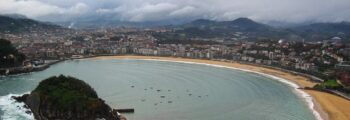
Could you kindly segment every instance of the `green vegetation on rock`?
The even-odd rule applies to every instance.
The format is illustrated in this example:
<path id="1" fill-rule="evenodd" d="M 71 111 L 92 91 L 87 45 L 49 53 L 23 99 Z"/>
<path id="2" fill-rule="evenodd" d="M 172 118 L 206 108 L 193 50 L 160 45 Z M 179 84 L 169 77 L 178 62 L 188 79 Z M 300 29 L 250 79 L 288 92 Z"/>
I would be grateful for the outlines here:
<path id="1" fill-rule="evenodd" d="M 61 76 L 54 76 L 44 80 L 39 83 L 38 87 L 29 94 L 24 95 L 20 97 L 16 97 L 15 99 L 20 102 L 24 102 L 33 113 L 35 118 L 39 120 L 63 119 L 64 120 L 94 120 L 98 118 L 102 118 L 108 120 L 119 120 L 119 116 L 117 115 L 116 111 L 109 107 L 102 99 L 98 98 L 97 94 L 94 89 L 87 84 L 83 81 L 72 77 L 60 75 Z"/>
<path id="2" fill-rule="evenodd" d="M 84 107 L 88 105 L 89 104 L 94 103 L 98 101 L 99 100 L 96 92 L 89 85 L 82 81 L 72 77 L 66 77 L 62 75 L 57 77 L 56 76 L 52 77 L 49 78 L 41 82 L 39 85 L 33 92 L 37 92 L 40 93 L 41 97 L 53 102 L 58 106 L 64 109 L 68 109 L 72 106 L 74 106 L 79 109 L 89 109 Z"/>
<path id="3" fill-rule="evenodd" d="M 5 67 L 11 67 L 19 65 L 25 60 L 25 56 L 17 51 L 17 49 L 12 45 L 10 41 L 4 39 L 0 39 L 0 68 Z"/>

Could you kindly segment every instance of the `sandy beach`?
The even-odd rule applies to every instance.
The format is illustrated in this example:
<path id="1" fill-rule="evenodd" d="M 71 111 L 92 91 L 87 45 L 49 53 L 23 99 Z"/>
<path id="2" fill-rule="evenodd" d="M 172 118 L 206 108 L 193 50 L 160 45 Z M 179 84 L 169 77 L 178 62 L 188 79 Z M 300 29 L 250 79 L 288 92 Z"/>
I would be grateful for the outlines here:
<path id="1" fill-rule="evenodd" d="M 217 61 L 207 60 L 193 59 L 181 58 L 165 57 L 143 56 L 104 56 L 100 57 L 90 58 L 91 59 L 149 59 L 162 60 L 177 61 L 181 61 L 201 63 L 218 65 L 237 68 L 242 69 L 259 72 L 276 76 L 290 81 L 294 83 L 295 83 L 301 87 L 313 87 L 316 83 L 309 81 L 308 78 L 301 76 L 295 75 L 285 72 L 282 71 L 269 68 L 259 67 L 258 66 L 235 63 Z M 325 120 L 350 120 L 350 101 L 332 94 L 321 92 L 310 90 L 303 90 L 307 93 L 311 95 L 314 99 L 315 109 L 320 113 L 321 117 Z"/>

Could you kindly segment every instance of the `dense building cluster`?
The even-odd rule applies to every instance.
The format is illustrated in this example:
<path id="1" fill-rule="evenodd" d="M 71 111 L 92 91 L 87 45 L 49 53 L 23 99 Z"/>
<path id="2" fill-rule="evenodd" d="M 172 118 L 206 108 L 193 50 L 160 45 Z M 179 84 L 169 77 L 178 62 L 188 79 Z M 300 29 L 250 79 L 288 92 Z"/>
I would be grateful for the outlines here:
<path id="1" fill-rule="evenodd" d="M 148 29 L 116 28 L 110 29 L 96 29 L 74 30 L 63 30 L 59 32 L 55 31 L 40 31 L 28 33 L 16 34 L 3 34 L 2 37 L 7 39 L 17 46 L 20 52 L 24 53 L 29 60 L 55 60 L 79 57 L 102 55 L 119 55 L 130 54 L 150 56 L 167 56 L 191 58 L 202 59 L 221 59 L 279 67 L 290 70 L 311 74 L 322 78 L 333 77 L 337 74 L 336 65 L 341 63 L 350 59 L 350 44 L 342 43 L 341 38 L 335 37 L 328 40 L 323 40 L 310 42 L 277 40 L 264 40 L 252 41 L 234 40 L 228 41 L 217 38 L 210 40 L 206 39 L 202 41 L 213 41 L 202 43 L 200 38 L 196 38 L 187 43 L 186 40 L 180 40 L 176 43 L 160 41 L 152 34 L 162 32 L 169 30 L 163 29 Z"/>

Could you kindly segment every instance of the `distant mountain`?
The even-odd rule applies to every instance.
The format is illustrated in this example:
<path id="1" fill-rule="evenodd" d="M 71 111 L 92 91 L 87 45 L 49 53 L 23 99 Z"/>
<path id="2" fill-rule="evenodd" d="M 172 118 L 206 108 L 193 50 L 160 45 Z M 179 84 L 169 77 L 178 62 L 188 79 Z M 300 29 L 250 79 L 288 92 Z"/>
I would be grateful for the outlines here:
<path id="1" fill-rule="evenodd" d="M 183 25 L 183 27 L 202 27 L 212 25 L 217 25 L 217 22 L 215 21 L 204 19 L 198 19 L 196 20 L 195 20 L 189 23 Z"/>
<path id="2" fill-rule="evenodd" d="M 203 19 L 199 19 L 183 25 L 182 27 L 187 28 L 195 27 L 202 28 L 214 29 L 218 30 L 223 29 L 221 30 L 239 31 L 251 31 L 249 32 L 263 31 L 271 29 L 272 28 L 268 26 L 260 23 L 258 23 L 250 19 L 246 18 L 238 18 L 238 19 L 231 21 L 215 21 Z"/>
<path id="3" fill-rule="evenodd" d="M 339 23 L 315 23 L 307 25 L 301 26 L 296 27 L 292 28 L 294 30 L 304 32 L 331 32 L 338 33 L 336 32 L 350 33 L 350 22 L 341 22 Z"/>
<path id="4" fill-rule="evenodd" d="M 256 22 L 250 19 L 246 18 L 239 18 L 235 20 L 230 22 L 223 22 L 228 24 L 227 25 L 231 26 L 233 29 L 237 29 L 243 31 L 249 31 L 254 32 L 259 31 L 263 31 L 273 29 L 270 26 L 259 23 Z"/>
<path id="5" fill-rule="evenodd" d="M 246 40 L 269 39 L 282 39 L 296 41 L 300 40 L 313 41 L 326 40 L 336 36 L 341 38 L 344 40 L 350 40 L 350 22 L 332 23 L 310 23 L 290 24 L 290 26 L 275 27 L 254 21 L 248 18 L 239 18 L 232 21 L 215 21 L 203 19 L 199 19 L 182 25 L 176 26 L 172 26 L 175 30 L 175 32 L 162 33 L 158 33 L 154 35 L 157 39 L 164 40 L 185 40 L 197 38 L 208 39 L 218 38 L 228 40 Z"/>
<path id="6" fill-rule="evenodd" d="M 19 19 L 27 19 L 29 18 L 25 16 L 20 14 L 3 14 L 3 16 L 12 17 L 10 18 Z"/>
<path id="7" fill-rule="evenodd" d="M 61 28 L 60 26 L 49 23 L 41 22 L 30 19 L 25 17 L 26 16 L 13 15 L 9 16 L 5 15 L 0 15 L 0 32 L 11 32 L 9 33 L 18 32 L 24 32 L 33 30 L 44 29 L 56 29 Z"/>
<path id="8" fill-rule="evenodd" d="M 344 40 L 350 40 L 350 23 L 348 22 L 340 22 L 338 23 L 314 23 L 306 25 L 288 28 L 291 31 L 297 34 L 301 37 L 307 40 L 326 40 L 336 36 L 341 38 Z"/>
<path id="9" fill-rule="evenodd" d="M 286 28 L 291 28 L 295 27 L 308 25 L 314 23 L 316 23 L 311 21 L 297 22 L 293 22 L 281 21 L 273 20 L 271 21 L 264 21 L 263 23 L 270 26 L 277 28 L 283 28 L 281 29 Z"/>
<path id="10" fill-rule="evenodd" d="M 186 24 L 180 25 L 175 27 L 176 31 L 172 33 L 160 33 L 155 35 L 158 39 L 163 40 L 167 40 L 172 39 L 176 40 L 198 38 L 206 38 L 210 39 L 215 38 L 222 38 L 230 40 L 255 39 L 260 39 L 271 38 L 278 39 L 282 36 L 288 36 L 289 32 L 277 29 L 261 23 L 259 23 L 247 18 L 239 18 L 232 21 L 215 21 L 203 19 L 199 19 Z"/>

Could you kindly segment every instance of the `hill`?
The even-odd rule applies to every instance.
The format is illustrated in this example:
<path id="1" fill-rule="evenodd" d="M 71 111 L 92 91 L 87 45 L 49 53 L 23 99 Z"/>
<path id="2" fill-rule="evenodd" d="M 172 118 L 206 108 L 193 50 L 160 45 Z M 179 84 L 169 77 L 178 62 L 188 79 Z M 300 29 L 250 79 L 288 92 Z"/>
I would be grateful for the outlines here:
<path id="1" fill-rule="evenodd" d="M 289 28 L 291 31 L 295 33 L 308 40 L 324 40 L 329 39 L 335 36 L 342 38 L 344 40 L 348 40 L 350 37 L 350 23 L 348 22 L 340 22 L 338 23 L 314 23 L 306 25 L 294 27 Z"/>
<path id="2" fill-rule="evenodd" d="M 273 39 L 277 40 L 282 39 L 294 41 L 299 41 L 303 40 L 310 41 L 318 41 L 327 40 L 336 36 L 341 38 L 344 40 L 350 40 L 350 22 L 332 23 L 321 23 L 305 24 L 298 26 L 291 26 L 282 28 L 280 27 L 274 27 L 254 21 L 248 18 L 239 18 L 232 21 L 215 21 L 203 19 L 199 19 L 182 25 L 176 26 L 175 27 L 171 26 L 175 31 L 174 32 L 158 33 L 153 34 L 157 39 L 162 41 L 171 40 L 178 40 L 201 39 L 212 39 L 237 40 L 248 40 L 269 39 Z"/>
<path id="3" fill-rule="evenodd" d="M 23 60 L 25 60 L 25 56 L 17 51 L 17 50 L 11 43 L 11 42 L 4 39 L 0 39 L 0 68 L 12 67 L 21 65 Z"/>
<path id="4" fill-rule="evenodd" d="M 305 32 L 332 32 L 336 33 L 341 32 L 346 33 L 350 33 L 350 22 L 341 22 L 339 23 L 315 23 L 307 25 L 295 27 L 293 29 L 298 31 Z"/>
<path id="5" fill-rule="evenodd" d="M 93 120 L 97 119 L 114 120 L 119 120 L 119 117 L 115 111 L 111 108 L 101 99 L 97 95 L 94 89 L 87 84 L 83 81 L 72 77 L 68 77 L 61 75 L 57 77 L 54 76 L 44 80 L 29 94 L 24 95 L 20 97 L 14 97 L 17 101 L 25 103 L 34 115 L 35 119 L 40 120 L 49 120 L 53 119 L 70 120 Z"/>
<path id="6" fill-rule="evenodd" d="M 62 27 L 55 25 L 48 23 L 40 22 L 35 20 L 29 19 L 23 16 L 13 15 L 8 16 L 4 15 L 0 15 L 0 32 L 4 33 L 4 32 L 8 33 L 27 32 L 33 30 L 54 29 L 58 29 Z"/>
<path id="7" fill-rule="evenodd" d="M 259 23 L 247 18 L 238 18 L 238 19 L 231 21 L 215 21 L 203 19 L 199 19 L 183 25 L 182 27 L 185 28 L 191 28 L 195 27 L 203 29 L 222 30 L 240 31 L 243 32 L 243 31 L 250 32 L 255 32 L 259 31 L 268 30 L 272 28 L 270 26 Z"/>
<path id="8" fill-rule="evenodd" d="M 262 39 L 267 38 L 278 39 L 284 36 L 287 36 L 292 33 L 285 30 L 277 29 L 261 23 L 259 23 L 247 18 L 239 18 L 232 21 L 216 21 L 201 19 L 193 21 L 189 23 L 178 26 L 175 27 L 176 31 L 171 33 L 162 33 L 154 34 L 155 37 L 160 40 L 169 40 L 174 39 L 179 40 L 184 40 L 196 38 L 202 38 L 206 39 L 221 38 L 231 40 L 248 40 Z"/>

